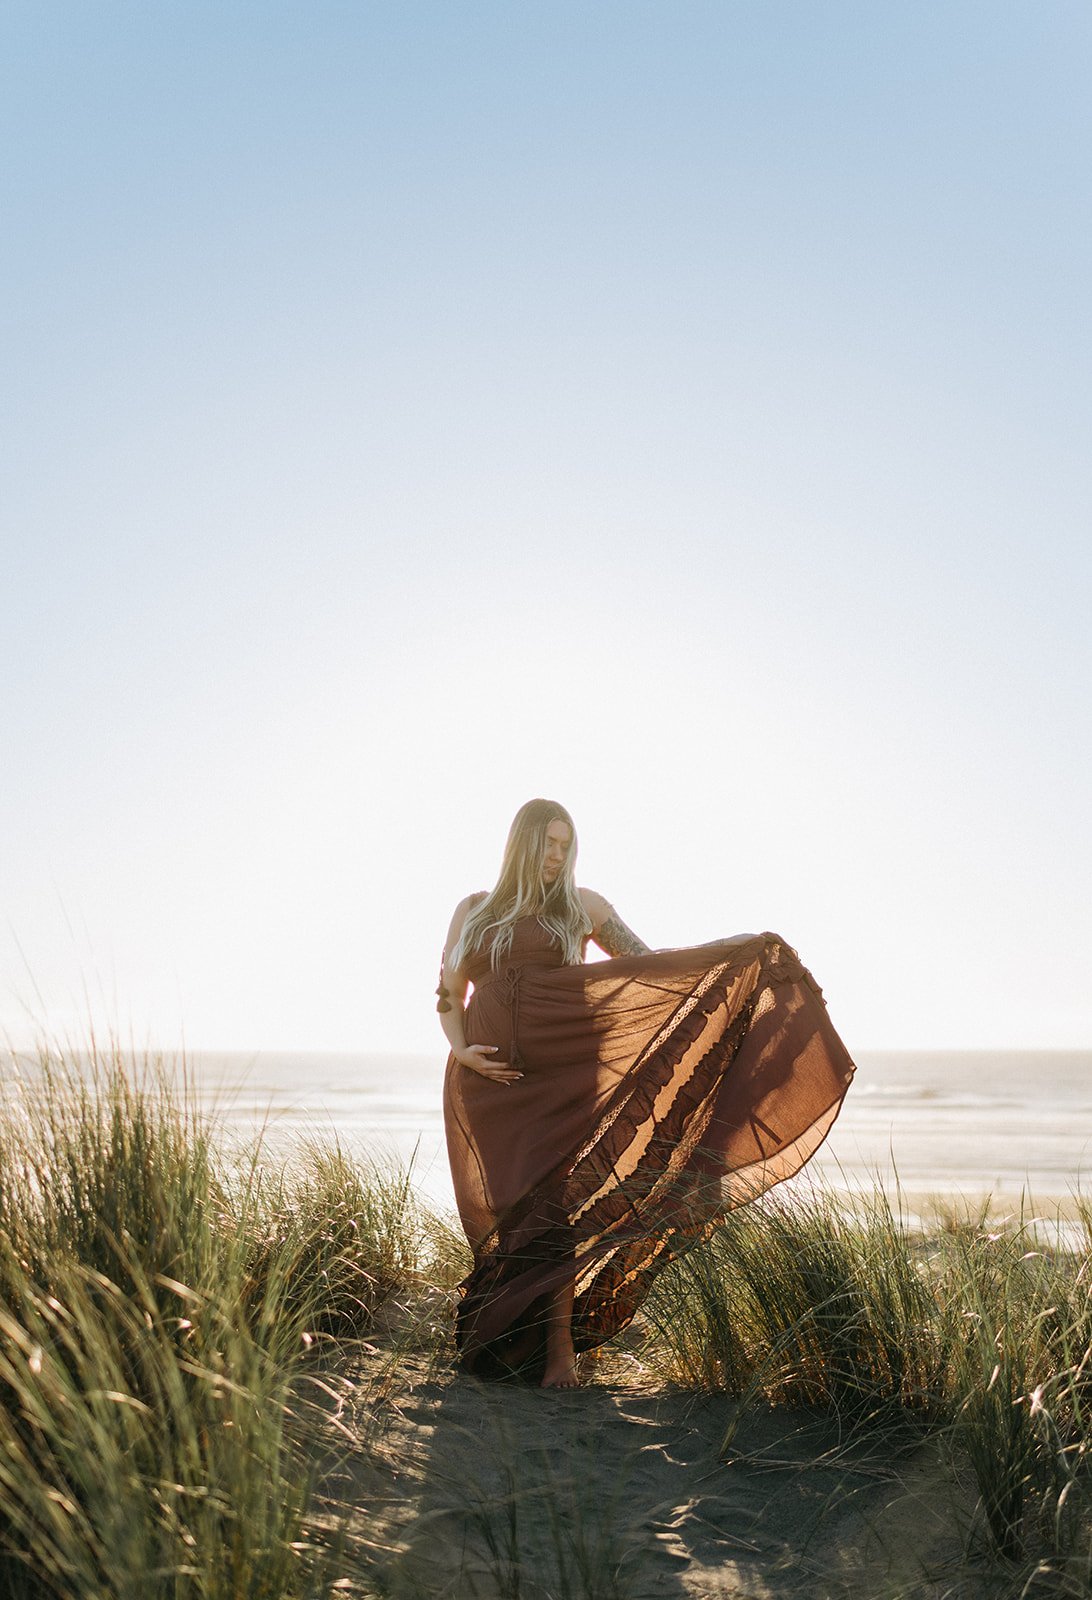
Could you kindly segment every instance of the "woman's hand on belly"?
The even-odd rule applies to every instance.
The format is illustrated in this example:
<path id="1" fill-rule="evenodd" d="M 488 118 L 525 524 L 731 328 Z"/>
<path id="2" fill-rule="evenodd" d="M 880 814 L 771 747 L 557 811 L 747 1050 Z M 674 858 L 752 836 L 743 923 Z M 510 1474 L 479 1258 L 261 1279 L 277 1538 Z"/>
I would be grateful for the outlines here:
<path id="1" fill-rule="evenodd" d="M 523 1078 L 522 1072 L 503 1061 L 495 1061 L 487 1059 L 497 1051 L 497 1046 L 481 1044 L 472 1044 L 459 1051 L 453 1051 L 456 1061 L 490 1081 L 508 1085 Z"/>

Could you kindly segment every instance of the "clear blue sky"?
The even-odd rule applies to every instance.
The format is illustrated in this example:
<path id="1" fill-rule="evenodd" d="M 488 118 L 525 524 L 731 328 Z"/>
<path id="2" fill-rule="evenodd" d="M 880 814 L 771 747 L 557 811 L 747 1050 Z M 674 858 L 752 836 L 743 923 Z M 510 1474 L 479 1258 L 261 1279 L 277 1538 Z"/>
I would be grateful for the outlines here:
<path id="1" fill-rule="evenodd" d="M 0 632 L 0 1024 L 10 1036 L 80 1029 L 84 1012 L 166 1045 L 440 1049 L 430 990 L 451 905 L 494 878 L 510 814 L 533 793 L 567 802 L 581 835 L 581 873 L 654 946 L 773 926 L 801 949 L 850 1045 L 1092 1045 L 1089 694 L 1092 682 L 1089 284 L 1092 280 L 1092 13 L 1084 3 L 731 4 L 98 3 L 0 4 L 3 628 Z"/>

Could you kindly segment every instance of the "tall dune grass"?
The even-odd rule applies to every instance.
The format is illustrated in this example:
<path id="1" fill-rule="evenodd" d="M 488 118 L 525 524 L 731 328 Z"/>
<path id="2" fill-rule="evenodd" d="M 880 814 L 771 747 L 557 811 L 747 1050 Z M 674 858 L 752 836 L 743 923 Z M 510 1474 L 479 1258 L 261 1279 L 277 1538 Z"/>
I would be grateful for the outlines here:
<path id="1" fill-rule="evenodd" d="M 348 1559 L 337 1521 L 312 1501 L 301 1378 L 324 1338 L 360 1338 L 380 1309 L 414 1277 L 427 1239 L 406 1177 L 359 1170 L 337 1149 L 306 1148 L 292 1168 L 271 1169 L 258 1157 L 224 1168 L 211 1131 L 167 1071 L 151 1062 L 134 1071 L 116 1050 L 77 1062 L 44 1056 L 0 1119 L 0 1542 L 7 1559 L 0 1579 L 11 1596 L 118 1597 L 290 1597 L 326 1594 Z"/>
<path id="2" fill-rule="evenodd" d="M 661 1277 L 645 1310 L 651 1332 L 644 1356 L 664 1378 L 681 1385 L 779 1405 L 820 1407 L 854 1430 L 906 1425 L 946 1441 L 955 1470 L 972 1473 L 980 1510 L 969 1536 L 1011 1567 L 1019 1592 L 1086 1595 L 1092 1591 L 1092 1208 L 1080 1201 L 1085 1239 L 1075 1250 L 1037 1247 L 1030 1217 L 992 1231 L 985 1222 L 952 1227 L 927 1246 L 878 1190 L 851 1206 L 844 1198 L 806 1189 L 787 1202 L 780 1196 L 732 1215 Z"/>
<path id="3" fill-rule="evenodd" d="M 958 1234 L 944 1254 L 938 1296 L 938 1317 L 945 1323 L 951 1360 L 946 1398 L 956 1440 L 968 1458 L 979 1490 L 984 1534 L 999 1552 L 1017 1562 L 1045 1552 L 1052 1570 L 1078 1584 L 1073 1593 L 1092 1593 L 1092 1228 L 1087 1233 L 1085 1250 L 1075 1261 L 1036 1247 L 1021 1226 L 1011 1233 Z"/>
<path id="4" fill-rule="evenodd" d="M 858 1423 L 886 1415 L 927 1414 L 935 1407 L 944 1355 L 930 1283 L 915 1260 L 900 1220 L 880 1192 L 860 1214 L 850 1213 L 843 1200 L 815 1190 L 794 1204 L 765 1203 L 734 1213 L 701 1245 L 680 1259 L 659 1281 L 646 1312 L 657 1334 L 650 1358 L 671 1379 L 688 1387 L 766 1398 L 769 1403 L 827 1407 Z"/>

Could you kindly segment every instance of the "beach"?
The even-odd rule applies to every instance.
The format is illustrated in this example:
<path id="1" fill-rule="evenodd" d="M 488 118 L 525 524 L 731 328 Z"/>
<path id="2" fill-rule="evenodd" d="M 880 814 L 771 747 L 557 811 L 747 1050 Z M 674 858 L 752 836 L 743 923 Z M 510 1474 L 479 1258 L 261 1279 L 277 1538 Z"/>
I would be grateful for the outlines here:
<path id="1" fill-rule="evenodd" d="M 439 1119 L 439 1058 L 359 1055 L 192 1056 L 172 1064 L 107 1052 L 95 1059 L 10 1060 L 0 1126 L 3 1321 L 0 1372 L 9 1400 L 0 1424 L 0 1571 L 14 1600 L 135 1594 L 150 1571 L 215 1600 L 249 1593 L 304 1600 L 327 1592 L 387 1600 L 1006 1600 L 1014 1594 L 1083 1595 L 1092 1567 L 1085 1400 L 1092 1209 L 1075 1194 L 1088 1123 L 1087 1056 L 866 1056 L 824 1157 L 759 1204 L 737 1210 L 657 1277 L 632 1323 L 580 1362 L 580 1389 L 548 1393 L 525 1382 L 484 1384 L 458 1367 L 452 1317 L 470 1254 L 451 1214 Z M 1069 1236 L 1031 1247 L 1023 1185 L 1070 1203 Z M 988 1192 L 1012 1210 L 989 1224 L 975 1207 Z"/>
<path id="2" fill-rule="evenodd" d="M 941 1600 L 957 1591 L 966 1600 L 996 1593 L 977 1574 L 961 1572 L 961 1527 L 971 1520 L 975 1496 L 954 1486 L 937 1449 L 911 1436 L 846 1440 L 837 1422 L 802 1411 L 742 1408 L 732 1399 L 597 1378 L 576 1397 L 431 1377 L 423 1365 L 384 1409 L 369 1465 L 340 1461 L 340 1492 L 356 1495 L 362 1525 L 379 1513 L 394 1555 L 392 1593 L 406 1596 L 485 1597 L 561 1595 L 576 1600 L 782 1600 Z M 402 1484 L 401 1498 L 389 1494 L 392 1477 Z"/>

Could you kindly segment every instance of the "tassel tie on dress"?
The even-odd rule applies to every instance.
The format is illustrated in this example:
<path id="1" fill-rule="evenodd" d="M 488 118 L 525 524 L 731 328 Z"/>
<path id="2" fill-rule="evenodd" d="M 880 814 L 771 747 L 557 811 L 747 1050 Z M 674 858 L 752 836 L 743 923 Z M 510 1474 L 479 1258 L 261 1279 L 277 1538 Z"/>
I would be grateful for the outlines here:
<path id="1" fill-rule="evenodd" d="M 509 1059 L 509 1066 L 515 1068 L 523 1068 L 524 1062 L 518 1043 L 520 983 L 523 972 L 522 966 L 509 965 L 504 971 L 502 980 L 505 986 L 504 993 L 504 1003 L 509 1007 L 510 1017 L 511 1048 Z"/>

